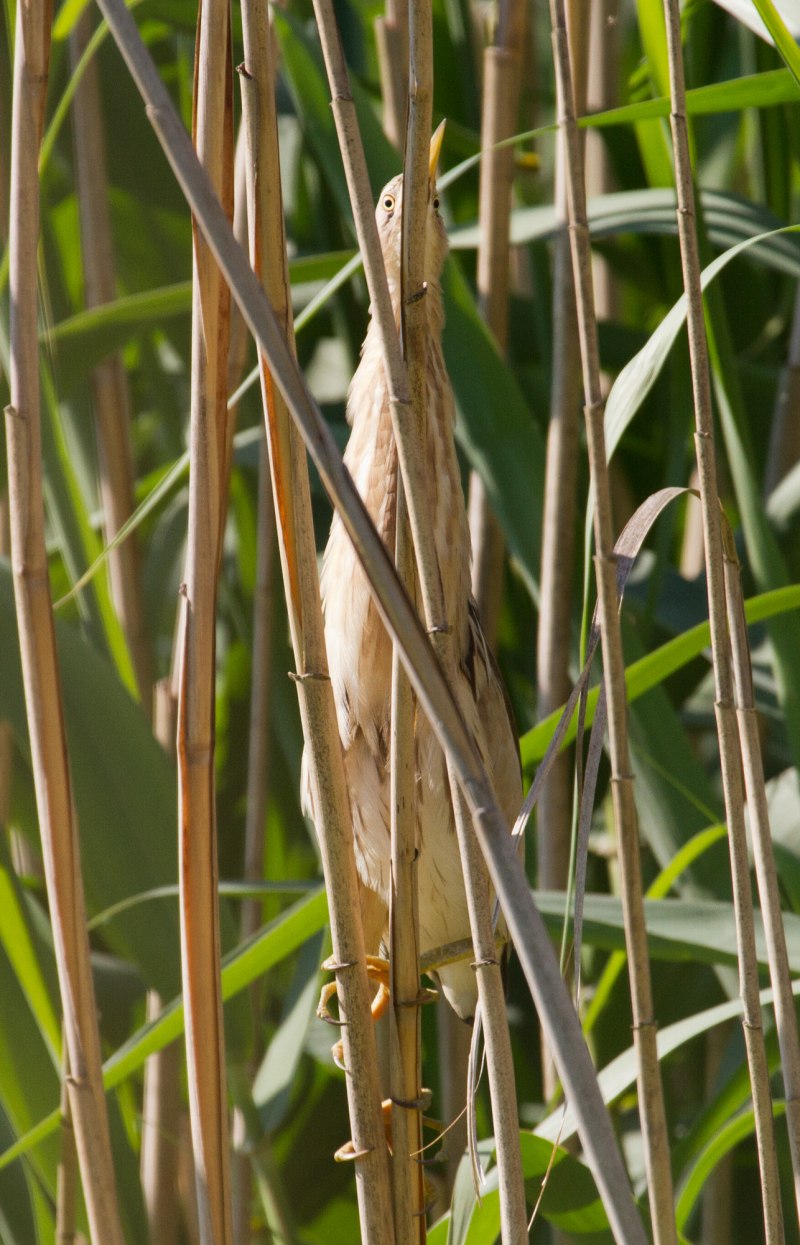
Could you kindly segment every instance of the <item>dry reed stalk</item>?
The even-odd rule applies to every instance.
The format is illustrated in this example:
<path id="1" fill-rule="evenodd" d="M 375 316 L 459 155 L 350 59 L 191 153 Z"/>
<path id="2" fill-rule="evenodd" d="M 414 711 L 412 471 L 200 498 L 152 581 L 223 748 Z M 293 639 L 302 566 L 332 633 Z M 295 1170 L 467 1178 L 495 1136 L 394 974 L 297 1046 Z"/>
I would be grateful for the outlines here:
<path id="1" fill-rule="evenodd" d="M 148 1058 L 145 1065 L 142 1104 L 142 1132 L 140 1158 L 140 1174 L 149 1233 L 149 1245 L 168 1245 L 175 1241 L 178 1231 L 178 1176 L 181 1105 L 180 1096 L 180 1045 L 176 1041 Z M 167 753 L 174 758 L 177 708 L 168 678 L 155 683 L 153 699 L 153 729 L 155 737 Z M 146 1004 L 148 1020 L 155 1019 L 163 1008 L 163 1001 L 157 991 L 149 990 Z"/>
<path id="2" fill-rule="evenodd" d="M 365 1243 L 391 1242 L 391 1200 L 387 1149 L 383 1132 L 375 1041 L 370 1011 L 348 795 L 331 684 L 328 678 L 308 474 L 303 446 L 259 340 L 263 399 L 276 513 L 279 517 L 279 545 L 297 674 L 296 681 L 315 801 L 316 823 L 326 880 L 341 1015 L 346 1021 L 343 1032 L 348 1097 L 362 1238 Z M 250 248 L 254 272 L 262 277 L 288 353 L 294 351 L 278 151 L 274 71 L 269 33 L 256 6 L 246 2 L 242 10 L 245 62 L 240 74 L 248 149 L 248 192 Z"/>
<path id="3" fill-rule="evenodd" d="M 273 570 L 275 543 L 275 518 L 271 492 L 268 447 L 263 432 L 259 447 L 256 513 L 256 570 L 253 605 L 246 808 L 243 871 L 244 881 L 260 882 L 264 875 L 266 811 L 269 787 L 269 698 L 272 672 Z M 264 1136 L 253 1137 L 248 1126 L 248 1112 L 240 1105 L 235 1105 L 233 1119 L 233 1158 L 232 1175 L 233 1231 L 235 1245 L 244 1245 L 251 1240 L 251 1207 L 253 1180 L 252 1145 L 266 1145 Z M 247 247 L 247 140 L 243 123 L 237 137 L 234 185 L 234 235 L 242 246 Z M 237 306 L 231 308 L 231 343 L 227 388 L 229 393 L 235 393 L 243 375 L 250 334 Z M 245 1072 L 248 1087 L 253 1084 L 264 1050 L 259 1038 L 263 982 L 255 980 L 248 991 L 255 1036 Z M 263 904 L 257 897 L 244 900 L 240 910 L 240 939 L 245 942 L 262 924 Z"/>
<path id="4" fill-rule="evenodd" d="M 17 6 L 14 66 L 9 256 L 10 312 L 10 402 L 6 416 L 12 566 L 21 657 L 37 805 L 68 1058 L 67 1085 L 90 1228 L 94 1241 L 122 1245 L 106 1108 L 102 1082 L 100 1046 L 85 915 L 76 814 L 73 808 L 45 543 L 41 443 L 37 301 L 37 253 L 40 211 L 38 165 L 47 89 L 52 9 L 47 0 Z"/>
<path id="5" fill-rule="evenodd" d="M 87 311 L 114 300 L 117 294 L 106 169 L 105 141 L 98 64 L 94 56 L 87 63 L 72 102 L 73 132 L 84 282 L 84 301 Z M 106 545 L 110 543 L 134 510 L 134 475 L 130 437 L 130 403 L 128 386 L 121 354 L 116 352 L 100 362 L 92 372 L 91 383 L 98 451 L 103 522 Z M 149 713 L 152 694 L 152 661 L 143 608 L 138 544 L 135 533 L 110 551 L 108 562 L 113 598 L 131 654 L 140 698 Z M 74 70 L 87 48 L 92 34 L 92 11 L 84 9 L 70 36 L 70 59 Z"/>
<path id="6" fill-rule="evenodd" d="M 75 1138 L 65 1075 L 61 1088 L 60 1099 L 61 1118 L 60 1122 L 59 1153 L 56 1182 L 56 1208 L 55 1239 L 56 1245 L 73 1245 L 76 1233 L 76 1213 L 79 1178 Z M 62 1040 L 62 1066 L 67 1070 L 69 1057 L 66 1042 Z"/>
<path id="7" fill-rule="evenodd" d="M 541 720 L 566 702 L 571 690 L 570 661 L 577 498 L 580 393 L 580 364 L 566 199 L 565 136 L 561 131 L 556 138 L 554 200 L 561 228 L 553 247 L 551 381 L 546 450 L 537 653 L 537 713 Z M 556 757 L 539 796 L 536 823 L 536 875 L 538 888 L 567 891 L 572 825 L 574 752 L 565 752 Z M 543 1096 L 547 1102 L 558 1090 L 558 1080 L 551 1054 L 542 1042 Z M 576 26 L 570 22 L 570 35 Z"/>
<path id="8" fill-rule="evenodd" d="M 521 66 L 527 24 L 525 0 L 505 0 L 500 4 L 494 45 L 484 48 L 479 203 L 480 234 L 477 257 L 477 281 L 479 307 L 503 357 L 507 352 L 510 267 L 509 221 L 512 198 L 514 163 L 514 148 L 497 146 L 516 131 L 520 98 Z M 482 478 L 472 471 L 469 486 L 469 522 L 473 549 L 472 588 L 489 646 L 494 650 L 502 595 L 504 552 L 503 534 L 492 511 Z"/>
<path id="9" fill-rule="evenodd" d="M 409 50 L 409 12 L 406 0 L 386 0 L 385 14 L 375 20 L 375 31 L 383 104 L 383 128 L 390 141 L 400 150 L 405 138 L 405 126 L 408 92 L 407 69 Z"/>
<path id="10" fill-rule="evenodd" d="M 611 109 L 618 101 L 620 27 L 619 0 L 597 0 L 591 5 L 587 32 L 588 56 L 585 102 L 579 97 L 576 102 L 578 111 L 598 112 Z M 594 128 L 585 132 L 585 161 L 587 198 L 611 192 L 615 184 L 608 145 L 602 135 Z M 617 279 L 605 256 L 594 254 L 593 259 L 593 279 L 597 320 L 613 319 L 617 313 L 618 296 Z M 576 16 L 570 19 L 570 35 L 586 18 L 586 5 L 572 5 Z"/>
<path id="11" fill-rule="evenodd" d="M 392 1164 L 393 1207 L 396 1245 L 414 1245 L 426 1238 L 423 1168 L 414 1157 L 422 1147 L 422 1102 L 421 1043 L 419 1008 L 423 995 L 420 988 L 417 859 L 416 773 L 414 738 L 414 696 L 395 645 L 392 664 L 390 757 L 391 845 L 391 887 L 389 899 L 390 939 L 390 1006 L 389 1065 L 393 1147 Z M 396 554 L 397 571 L 406 589 L 412 589 L 415 574 L 413 551 L 402 483 L 398 484 Z"/>
<path id="12" fill-rule="evenodd" d="M 227 425 L 227 391 L 230 294 L 203 235 L 194 222 L 189 517 L 179 669 L 177 746 L 179 778 L 181 944 L 189 1098 L 201 1239 L 204 1245 L 227 1245 L 232 1240 L 229 1139 L 221 990 L 214 758 L 215 634 L 217 577 L 225 504 Z M 229 219 L 232 213 L 232 99 L 229 7 L 224 0 L 201 0 L 198 15 L 193 126 L 196 150 Z"/>
<path id="13" fill-rule="evenodd" d="M 0 718 L 0 830 L 4 831 L 8 828 L 11 808 L 11 792 L 13 761 L 13 736 L 9 722 Z M 10 553 L 8 502 L 7 492 L 3 491 L 0 495 L 0 557 L 7 557 Z M 6 236 L 0 232 L 0 240 Z"/>
<path id="14" fill-rule="evenodd" d="M 392 1103 L 394 1216 L 397 1245 L 413 1245 L 426 1239 L 423 1169 L 414 1157 L 422 1146 L 420 1001 L 424 997 L 420 989 L 417 872 L 418 853 L 414 727 L 415 708 L 412 690 L 396 644 L 393 649 L 391 719 L 391 845 L 390 938 L 390 1092 Z M 424 424 L 423 406 L 427 385 L 427 309 L 424 298 L 416 297 L 423 288 L 429 190 L 429 155 L 433 100 L 432 15 L 427 5 L 408 4 L 408 73 L 402 237 L 401 292 L 401 339 L 413 405 L 411 414 L 418 432 Z M 400 479 L 397 492 L 396 564 L 403 587 L 413 596 L 416 568 L 405 489 Z"/>
<path id="15" fill-rule="evenodd" d="M 397 578 L 394 567 L 343 464 L 334 439 L 310 395 L 266 297 L 236 241 L 150 55 L 123 0 L 97 0 L 148 110 L 148 115 L 177 180 L 234 293 L 239 306 L 270 367 L 270 375 L 281 394 L 345 526 L 372 587 L 377 608 L 390 635 L 398 644 L 415 692 L 443 748 L 456 768 L 530 991 L 556 1053 L 561 1076 L 575 1111 L 588 1163 L 596 1179 L 612 1228 L 620 1238 L 637 1245 L 646 1239 L 588 1051 L 552 951 L 546 928 L 533 900 L 503 816 L 495 800 L 488 775 L 414 609 Z"/>
<path id="16" fill-rule="evenodd" d="M 740 991 L 743 1003 L 743 1025 L 751 1082 L 761 1178 L 766 1241 L 782 1242 L 783 1230 L 775 1150 L 772 1109 L 758 995 L 758 982 L 753 929 L 752 899 L 744 827 L 744 796 L 734 703 L 734 689 L 726 614 L 723 553 L 715 459 L 709 364 L 703 311 L 698 241 L 695 226 L 694 194 L 688 135 L 679 6 L 676 0 L 664 0 L 670 81 L 671 121 L 677 195 L 677 218 L 684 286 L 687 300 L 687 322 L 696 428 L 695 441 L 703 522 L 709 615 L 715 685 L 715 704 L 726 815 L 728 825 L 739 959 Z"/>
<path id="17" fill-rule="evenodd" d="M 740 568 L 731 529 L 724 523 L 722 532 L 728 626 L 731 638 L 734 688 L 745 784 L 752 836 L 753 850 L 774 998 L 775 1019 L 781 1055 L 786 1105 L 786 1123 L 790 1146 L 797 1213 L 800 1219 L 800 1050 L 797 1020 L 772 840 L 759 733 L 758 713 L 756 709 Z"/>
<path id="18" fill-rule="evenodd" d="M 639 858 L 638 828 L 629 760 L 624 665 L 617 600 L 611 496 L 603 424 L 604 408 L 593 297 L 591 259 L 582 164 L 582 147 L 575 117 L 572 70 L 564 0 L 550 0 L 553 50 L 560 110 L 559 125 L 566 141 L 566 184 L 584 390 L 585 418 L 591 477 L 595 491 L 594 524 L 595 560 L 605 688 L 607 697 L 613 804 L 618 839 L 623 908 L 633 1014 L 634 1039 L 638 1063 L 638 1091 L 652 1224 L 656 1245 L 672 1245 L 676 1237 L 669 1145 L 657 1048 Z"/>

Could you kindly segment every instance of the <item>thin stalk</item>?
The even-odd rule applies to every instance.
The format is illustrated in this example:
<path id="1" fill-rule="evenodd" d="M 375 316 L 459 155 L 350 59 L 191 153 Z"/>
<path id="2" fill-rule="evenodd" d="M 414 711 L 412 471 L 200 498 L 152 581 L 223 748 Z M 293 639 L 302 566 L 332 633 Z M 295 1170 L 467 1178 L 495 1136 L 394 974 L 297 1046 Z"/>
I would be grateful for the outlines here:
<path id="1" fill-rule="evenodd" d="M 371 1015 L 348 796 L 332 689 L 328 676 L 307 465 L 300 436 L 289 415 L 285 390 L 276 385 L 274 351 L 266 351 L 263 335 L 257 334 L 260 351 L 262 390 L 285 592 L 297 672 L 296 680 L 314 800 L 315 820 L 325 872 L 341 1015 L 346 1021 L 342 1034 L 362 1240 L 367 1244 L 393 1241 L 388 1157 L 381 1114 L 376 1047 Z M 254 272 L 264 280 L 281 347 L 294 373 L 293 339 L 278 155 L 275 78 L 269 34 L 257 5 L 246 2 L 242 12 L 245 59 L 241 82 L 249 158 L 247 162 L 250 251 Z"/>
<path id="2" fill-rule="evenodd" d="M 723 555 L 716 470 L 708 349 L 705 331 L 688 128 L 678 0 L 665 0 L 671 107 L 670 116 L 675 166 L 678 229 L 684 285 L 687 299 L 687 322 L 696 428 L 695 439 L 706 558 L 707 589 L 715 685 L 717 723 L 726 814 L 729 832 L 744 1030 L 750 1072 L 761 1177 L 766 1241 L 784 1240 L 774 1141 L 773 1119 L 758 996 L 751 892 L 744 831 L 742 779 L 734 704 L 734 689 L 726 614 Z"/>
<path id="3" fill-rule="evenodd" d="M 391 859 L 391 887 L 389 899 L 390 941 L 390 1086 L 393 1145 L 392 1174 L 394 1216 L 396 1245 L 413 1245 L 426 1239 L 423 1169 L 415 1158 L 422 1146 L 421 1095 L 421 1068 L 419 936 L 417 873 L 418 852 L 414 726 L 414 696 L 396 646 L 393 651 L 392 670 L 390 755 Z M 401 481 L 398 485 L 396 553 L 397 572 L 407 589 L 414 589 L 414 555 Z"/>
<path id="4" fill-rule="evenodd" d="M 426 425 L 427 304 L 422 297 L 428 192 L 428 153 L 432 98 L 432 64 L 433 36 L 427 4 L 411 4 L 412 73 L 409 77 L 409 108 L 403 202 L 403 328 L 414 412 L 413 437 L 403 422 L 393 426 L 408 496 L 418 565 L 421 569 L 422 604 L 427 628 L 454 693 L 458 685 L 458 654 L 453 619 L 448 620 L 428 509 L 429 483 L 416 473 L 416 463 L 423 463 Z M 519 1124 L 511 1042 L 505 1012 L 505 993 L 496 954 L 486 868 L 454 767 L 448 758 L 448 776 L 472 932 L 480 1011 L 483 1022 L 499 1180 L 501 1229 L 505 1241 L 528 1241 L 528 1214 L 519 1145 Z M 479 285 L 484 312 L 504 347 L 508 317 L 508 225 L 511 191 L 511 152 L 492 152 L 481 178 L 481 215 L 483 247 L 479 248 Z M 503 47 L 488 58 L 489 128 L 484 130 L 483 147 L 491 147 L 515 128 L 519 75 L 515 60 L 524 27 L 524 5 L 505 5 L 501 34 L 514 48 Z M 498 528 L 485 500 L 479 503 L 480 559 L 484 606 L 488 608 L 490 635 L 496 634 L 503 551 Z M 496 189 L 490 189 L 485 174 L 494 174 Z"/>
<path id="5" fill-rule="evenodd" d="M 266 814 L 269 786 L 269 699 L 272 669 L 273 571 L 275 544 L 275 519 L 271 491 L 268 446 L 262 432 L 259 448 L 256 512 L 256 569 L 253 604 L 246 807 L 243 871 L 244 881 L 260 882 L 264 876 Z M 254 1182 L 254 1155 L 257 1147 L 262 1151 L 270 1144 L 258 1123 L 257 1113 L 249 1111 L 250 1089 L 263 1056 L 260 1021 L 263 981 L 255 980 L 248 991 L 255 1036 L 244 1071 L 243 1102 L 234 1093 L 232 1180 L 233 1235 L 236 1245 L 247 1245 L 251 1238 L 253 1184 L 266 1185 L 266 1178 Z M 247 142 L 245 126 L 241 123 L 236 144 L 234 184 L 234 234 L 240 245 L 247 246 Z M 250 337 L 246 323 L 234 303 L 231 309 L 231 339 L 227 386 L 228 393 L 236 393 L 243 374 Z M 258 898 L 244 900 L 240 910 L 240 937 L 243 942 L 254 934 L 262 922 L 263 906 Z"/>
<path id="6" fill-rule="evenodd" d="M 480 235 L 477 258 L 477 280 L 479 307 L 502 355 L 507 352 L 510 263 L 509 221 L 513 189 L 514 149 L 497 145 L 516 132 L 520 95 L 521 66 L 526 30 L 526 6 L 523 0 L 503 0 L 499 8 L 499 20 L 494 45 L 483 49 L 483 83 L 479 209 Z M 487 642 L 494 650 L 502 595 L 504 548 L 502 531 L 492 511 L 482 478 L 473 470 L 469 485 L 469 523 L 473 549 L 472 592 L 478 605 Z"/>
<path id="7" fill-rule="evenodd" d="M 186 1021 L 187 1074 L 201 1239 L 204 1245 L 228 1245 L 232 1240 L 229 1135 L 221 990 L 214 754 L 215 644 L 217 578 L 224 510 L 230 296 L 219 268 L 200 231 L 194 228 L 189 511 L 183 618 L 179 663 L 178 724 L 181 949 Z M 201 0 L 198 18 L 193 127 L 197 154 L 222 202 L 228 219 L 232 213 L 232 113 L 229 9 L 225 0 Z"/>
<path id="8" fill-rule="evenodd" d="M 269 694 L 272 678 L 272 626 L 274 607 L 273 567 L 275 547 L 275 515 L 271 492 L 268 446 L 265 439 L 260 445 L 258 474 L 256 576 L 254 592 L 251 688 L 248 746 L 247 811 L 245 826 L 244 880 L 260 880 L 264 875 L 264 846 L 269 778 Z M 248 900 L 242 903 L 240 934 L 244 940 L 257 930 L 262 920 L 263 906 L 259 900 Z M 257 996 L 253 995 L 253 1007 L 257 1012 Z"/>
<path id="9" fill-rule="evenodd" d="M 787 1129 L 790 1146 L 797 1213 L 800 1220 L 800 1050 L 797 1021 L 772 841 L 754 691 L 740 567 L 732 534 L 727 524 L 722 527 L 728 624 L 731 638 L 736 709 L 757 879 L 764 926 L 785 1092 Z"/>
<path id="10" fill-rule="evenodd" d="M 561 226 L 553 251 L 551 384 L 546 453 L 540 582 L 539 623 L 537 634 L 537 714 L 542 720 L 567 700 L 571 689 L 569 670 L 572 615 L 572 577 L 574 562 L 580 396 L 580 366 L 567 214 L 565 171 L 565 134 L 557 136 L 554 199 Z M 567 752 L 556 759 L 539 796 L 536 843 L 537 885 L 543 889 L 566 889 L 569 869 L 573 787 L 572 758 Z M 557 1090 L 557 1080 L 551 1058 L 543 1050 L 543 1090 L 546 1101 Z"/>
<path id="11" fill-rule="evenodd" d="M 391 788 L 392 888 L 390 894 L 392 1025 L 390 1031 L 390 1081 L 394 1143 L 393 1171 L 395 1229 L 398 1245 L 425 1240 L 424 1189 L 421 1166 L 411 1157 L 422 1148 L 421 1108 L 419 938 L 416 859 L 418 855 L 413 693 L 395 644 L 392 665 L 392 723 Z M 414 425 L 419 436 L 426 420 L 427 368 L 427 307 L 423 296 L 429 187 L 429 155 L 433 99 L 432 14 L 428 5 L 408 4 L 408 75 L 401 261 L 401 342 L 409 379 Z M 409 499 L 402 476 L 398 483 L 396 558 L 400 580 L 413 598 L 417 563 L 408 514 Z"/>
<path id="12" fill-rule="evenodd" d="M 100 1044 L 86 924 L 76 816 L 72 796 L 45 543 L 40 414 L 37 266 L 40 204 L 37 160 L 41 139 L 47 87 L 52 9 L 47 0 L 17 5 L 13 94 L 9 252 L 10 306 L 10 405 L 6 410 L 6 424 L 12 566 L 22 668 L 39 823 L 68 1057 L 67 1086 L 90 1228 L 94 1241 L 117 1245 L 122 1242 L 101 1068 Z"/>
<path id="13" fill-rule="evenodd" d="M 145 1065 L 142 1104 L 142 1132 L 140 1158 L 140 1176 L 145 1203 L 150 1245 L 170 1245 L 178 1235 L 178 1188 L 179 1136 L 181 1112 L 180 1089 L 181 1053 L 179 1043 L 175 1041 L 148 1058 Z M 176 706 L 168 679 L 162 679 L 154 686 L 153 709 L 153 728 L 155 737 L 167 753 L 175 759 Z M 149 990 L 146 997 L 147 1020 L 153 1020 L 162 1011 L 163 1001 L 157 991 Z"/>
<path id="14" fill-rule="evenodd" d="M 386 0 L 385 14 L 375 19 L 375 31 L 383 104 L 383 128 L 390 141 L 399 149 L 404 141 L 408 89 L 405 68 L 408 62 L 408 7 L 404 0 Z"/>
<path id="15" fill-rule="evenodd" d="M 629 759 L 624 664 L 616 590 L 616 572 L 610 486 L 603 423 L 604 410 L 592 282 L 591 257 L 582 164 L 582 147 L 575 117 L 573 83 L 564 0 L 550 0 L 554 59 L 560 111 L 559 125 L 566 142 L 566 183 L 585 403 L 585 420 L 591 477 L 595 490 L 594 525 L 595 561 L 608 719 L 613 803 L 619 847 L 623 908 L 631 990 L 634 1036 L 638 1062 L 638 1090 L 652 1223 L 656 1245 L 672 1245 L 676 1237 L 669 1145 L 658 1056 L 642 892 L 637 821 Z"/>
<path id="16" fill-rule="evenodd" d="M 432 724 L 442 748 L 451 759 L 472 812 L 475 828 L 531 993 L 555 1051 L 562 1080 L 575 1107 L 584 1148 L 614 1230 L 625 1242 L 645 1242 L 644 1230 L 634 1203 L 621 1156 L 578 1021 L 559 973 L 546 928 L 536 907 L 484 766 L 413 607 L 400 584 L 388 554 L 341 459 L 335 441 L 310 394 L 267 299 L 233 234 L 124 0 L 98 0 L 116 41 L 147 107 L 149 116 L 163 149 L 270 368 L 270 373 L 303 437 L 327 491 L 336 506 L 370 582 L 379 613 L 391 637 L 397 640 L 417 697 Z M 359 210 L 360 227 L 368 220 L 376 235 L 374 213 Z"/>
<path id="17" fill-rule="evenodd" d="M 117 294 L 106 169 L 105 137 L 97 58 L 89 59 L 72 103 L 73 133 L 84 280 L 84 301 L 87 311 L 114 300 Z M 130 437 L 130 397 L 122 357 L 119 352 L 108 356 L 92 370 L 91 383 L 100 468 L 100 486 L 105 542 L 108 546 L 134 510 L 134 475 Z M 141 701 L 149 711 L 152 694 L 152 662 L 144 615 L 138 543 L 135 534 L 112 549 L 108 562 L 113 599 L 127 639 Z M 79 63 L 92 37 L 92 14 L 88 8 L 83 11 L 70 36 L 70 57 L 73 68 Z"/>
<path id="18" fill-rule="evenodd" d="M 410 46 L 409 105 L 404 172 L 402 272 L 402 334 L 411 392 L 413 420 L 399 420 L 393 425 L 413 535 L 425 623 L 452 690 L 456 693 L 458 678 L 455 630 L 445 612 L 442 573 L 435 544 L 429 501 L 433 491 L 425 469 L 428 332 L 427 304 L 424 295 L 425 240 L 430 181 L 429 158 L 432 111 L 432 15 L 426 0 L 410 3 L 409 42 Z M 448 761 L 448 778 L 465 883 L 481 1010 L 483 1016 L 499 1178 L 502 1233 L 507 1242 L 527 1241 L 527 1214 L 519 1144 L 519 1129 L 513 1066 L 504 995 L 491 918 L 487 872 L 455 771 Z"/>
<path id="19" fill-rule="evenodd" d="M 61 1086 L 60 1103 L 61 1119 L 60 1123 L 59 1154 L 56 1181 L 56 1208 L 55 1239 L 56 1245 L 71 1245 L 75 1241 L 76 1213 L 79 1180 L 76 1148 L 67 1085 L 68 1053 L 66 1042 L 62 1042 L 62 1066 L 66 1072 Z"/>

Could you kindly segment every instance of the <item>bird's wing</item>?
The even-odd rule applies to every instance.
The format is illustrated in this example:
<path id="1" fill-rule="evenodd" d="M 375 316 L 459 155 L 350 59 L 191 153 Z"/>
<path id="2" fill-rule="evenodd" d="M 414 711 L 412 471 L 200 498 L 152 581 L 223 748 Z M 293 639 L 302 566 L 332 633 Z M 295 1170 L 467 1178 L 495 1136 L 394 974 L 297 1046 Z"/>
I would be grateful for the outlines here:
<path id="1" fill-rule="evenodd" d="M 497 799 L 511 828 L 522 804 L 522 777 L 517 729 L 514 715 L 497 662 L 486 641 L 475 601 L 469 600 L 469 647 L 462 666 L 472 690 L 476 712 L 473 723 L 479 748 L 489 771 Z"/>

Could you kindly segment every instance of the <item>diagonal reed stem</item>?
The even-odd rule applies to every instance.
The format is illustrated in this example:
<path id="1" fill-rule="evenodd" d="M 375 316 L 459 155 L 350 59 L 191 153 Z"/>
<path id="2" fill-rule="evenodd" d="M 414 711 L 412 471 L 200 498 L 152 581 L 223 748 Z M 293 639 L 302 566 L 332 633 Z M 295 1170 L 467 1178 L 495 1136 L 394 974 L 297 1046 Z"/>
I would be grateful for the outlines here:
<path id="1" fill-rule="evenodd" d="M 638 1060 L 638 1092 L 653 1231 L 656 1245 L 671 1245 L 676 1239 L 669 1146 L 658 1056 L 640 870 L 637 820 L 629 758 L 624 665 L 616 592 L 616 572 L 610 490 L 603 421 L 605 404 L 602 390 L 582 162 L 582 147 L 575 117 L 572 71 L 564 0 L 550 0 L 554 59 L 560 111 L 559 124 L 566 146 L 566 186 L 585 403 L 585 420 L 591 477 L 595 488 L 594 533 L 596 552 L 595 563 L 607 703 L 614 815 L 618 834 L 623 909 L 628 953 L 635 1046 Z"/>
<path id="2" fill-rule="evenodd" d="M 694 223 L 694 195 L 688 135 L 679 6 L 676 0 L 665 0 L 671 107 L 670 117 L 675 165 L 678 228 L 684 286 L 687 299 L 687 322 L 696 428 L 695 439 L 706 561 L 707 590 L 715 685 L 717 723 L 725 805 L 729 837 L 739 957 L 740 991 L 743 1003 L 743 1024 L 753 1096 L 766 1237 L 768 1242 L 782 1242 L 783 1228 L 775 1151 L 773 1118 L 759 1003 L 751 891 L 744 826 L 744 795 L 734 702 L 734 685 L 726 614 L 723 553 L 715 459 L 708 350 L 703 312 L 698 241 Z"/>
<path id="3" fill-rule="evenodd" d="M 40 209 L 38 163 L 47 90 L 52 9 L 47 0 L 17 5 L 13 97 L 9 252 L 10 262 L 10 405 L 6 410 L 11 548 L 16 609 L 38 814 L 67 1049 L 66 1082 L 91 1234 L 96 1243 L 122 1244 L 105 1100 L 102 1085 L 100 1044 L 89 954 L 76 815 L 73 803 L 63 716 L 45 541 L 40 414 L 37 266 Z"/>
<path id="4" fill-rule="evenodd" d="M 149 117 L 181 187 L 217 257 L 246 320 L 270 364 L 271 374 L 296 422 L 368 576 L 384 624 L 399 646 L 415 691 L 459 777 L 525 976 L 557 1059 L 559 1071 L 577 1115 L 582 1141 L 611 1223 L 620 1240 L 636 1244 L 646 1239 L 593 1068 L 573 1007 L 559 973 L 544 923 L 536 908 L 502 814 L 494 798 L 488 776 L 413 607 L 399 583 L 391 561 L 344 466 L 334 440 L 311 397 L 263 291 L 233 235 L 149 53 L 123 0 L 99 0 L 116 42 L 147 105 Z"/>

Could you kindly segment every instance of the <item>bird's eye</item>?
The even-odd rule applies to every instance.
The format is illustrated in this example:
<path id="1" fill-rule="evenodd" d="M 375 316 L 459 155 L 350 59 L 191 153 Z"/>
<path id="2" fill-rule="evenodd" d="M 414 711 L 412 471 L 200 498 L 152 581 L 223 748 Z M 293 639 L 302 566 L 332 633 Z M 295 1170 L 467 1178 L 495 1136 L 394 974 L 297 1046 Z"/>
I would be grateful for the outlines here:
<path id="1" fill-rule="evenodd" d="M 435 196 L 433 200 L 433 206 L 434 210 L 438 212 L 440 204 L 439 196 Z"/>
<path id="2" fill-rule="evenodd" d="M 392 194 L 387 194 L 383 197 L 382 206 L 387 213 L 391 213 L 394 209 L 395 205 L 395 198 Z"/>

